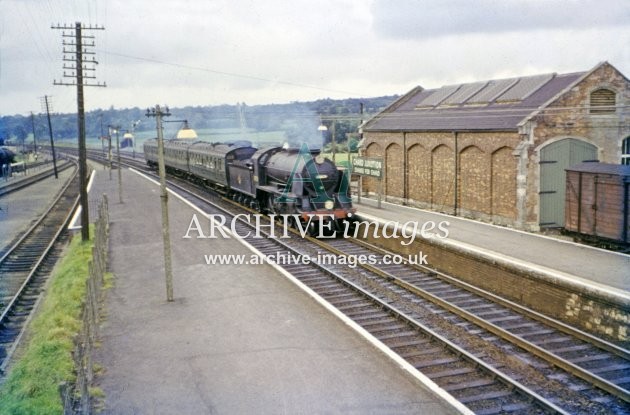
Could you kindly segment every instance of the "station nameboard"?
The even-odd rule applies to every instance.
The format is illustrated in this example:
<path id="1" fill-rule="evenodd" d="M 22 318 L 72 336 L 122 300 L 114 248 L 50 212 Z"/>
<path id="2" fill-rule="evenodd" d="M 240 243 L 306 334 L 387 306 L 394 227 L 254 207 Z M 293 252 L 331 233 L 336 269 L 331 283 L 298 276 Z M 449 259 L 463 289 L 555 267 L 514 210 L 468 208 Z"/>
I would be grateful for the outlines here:
<path id="1" fill-rule="evenodd" d="M 383 159 L 379 157 L 355 157 L 352 161 L 352 173 L 361 175 L 366 176 L 381 178 L 383 177 Z"/>
<path id="2" fill-rule="evenodd" d="M 382 178 L 383 172 L 383 167 L 384 163 L 383 158 L 365 157 L 355 157 L 352 161 L 352 173 L 371 177 Z"/>

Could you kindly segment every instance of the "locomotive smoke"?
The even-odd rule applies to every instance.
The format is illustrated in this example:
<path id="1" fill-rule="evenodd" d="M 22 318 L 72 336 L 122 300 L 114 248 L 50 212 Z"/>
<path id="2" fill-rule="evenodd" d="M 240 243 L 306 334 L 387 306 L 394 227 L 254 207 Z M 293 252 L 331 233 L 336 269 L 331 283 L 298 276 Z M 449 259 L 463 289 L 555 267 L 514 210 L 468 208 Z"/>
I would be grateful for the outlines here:
<path id="1" fill-rule="evenodd" d="M 319 117 L 315 114 L 305 116 L 304 114 L 294 114 L 288 113 L 283 123 L 283 129 L 285 133 L 286 141 L 290 148 L 299 149 L 304 143 L 312 150 L 321 149 L 323 146 L 323 136 L 321 131 L 318 131 L 319 123 Z"/>

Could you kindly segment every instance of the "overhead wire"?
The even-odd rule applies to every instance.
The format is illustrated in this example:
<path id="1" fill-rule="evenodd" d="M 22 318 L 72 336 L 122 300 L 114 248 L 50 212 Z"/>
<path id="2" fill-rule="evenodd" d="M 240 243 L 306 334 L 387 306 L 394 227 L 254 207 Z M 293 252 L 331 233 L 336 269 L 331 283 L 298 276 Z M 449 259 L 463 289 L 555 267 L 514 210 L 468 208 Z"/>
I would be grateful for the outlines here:
<path id="1" fill-rule="evenodd" d="M 231 72 L 217 70 L 203 67 L 188 65 L 160 60 L 152 58 L 136 56 L 115 52 L 114 51 L 104 50 L 103 53 L 108 55 L 121 57 L 136 60 L 155 63 L 170 66 L 192 70 L 202 71 L 204 72 L 233 77 L 261 81 L 276 84 L 280 84 L 304 88 L 306 88 L 342 94 L 348 94 L 362 96 L 360 93 L 321 87 L 313 85 L 275 79 L 266 78 L 258 76 L 242 74 Z"/>

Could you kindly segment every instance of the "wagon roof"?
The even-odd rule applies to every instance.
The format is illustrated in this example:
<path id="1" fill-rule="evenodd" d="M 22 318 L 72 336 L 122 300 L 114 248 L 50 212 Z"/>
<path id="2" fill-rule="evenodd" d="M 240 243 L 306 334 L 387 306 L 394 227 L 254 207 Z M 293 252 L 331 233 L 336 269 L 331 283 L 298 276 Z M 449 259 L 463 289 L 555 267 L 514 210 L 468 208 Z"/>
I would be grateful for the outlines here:
<path id="1" fill-rule="evenodd" d="M 590 173 L 606 174 L 622 176 L 630 178 L 630 165 L 612 164 L 608 163 L 590 162 L 584 162 L 565 169 L 566 171 L 570 171 Z"/>
<path id="2" fill-rule="evenodd" d="M 508 131 L 517 130 L 519 123 L 591 71 L 565 74 L 546 74 L 444 86 L 436 89 L 425 89 L 417 87 L 399 99 L 364 125 L 363 131 L 446 131 L 491 130 Z"/>

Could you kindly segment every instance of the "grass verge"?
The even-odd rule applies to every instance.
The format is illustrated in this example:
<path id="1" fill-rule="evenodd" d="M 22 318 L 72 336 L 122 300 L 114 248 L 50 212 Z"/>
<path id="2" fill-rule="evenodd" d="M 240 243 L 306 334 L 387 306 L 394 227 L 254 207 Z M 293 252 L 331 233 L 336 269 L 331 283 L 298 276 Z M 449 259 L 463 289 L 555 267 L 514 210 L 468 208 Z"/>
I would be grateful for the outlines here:
<path id="1" fill-rule="evenodd" d="M 60 382 L 74 379 L 72 352 L 74 347 L 73 338 L 81 329 L 81 308 L 86 292 L 86 282 L 88 275 L 88 263 L 91 259 L 92 242 L 82 242 L 80 233 L 74 237 L 64 257 L 58 265 L 49 284 L 48 291 L 38 313 L 30 325 L 27 343 L 10 373 L 0 392 L 0 414 L 20 415 L 25 414 L 62 414 L 62 406 L 58 388 Z"/>

